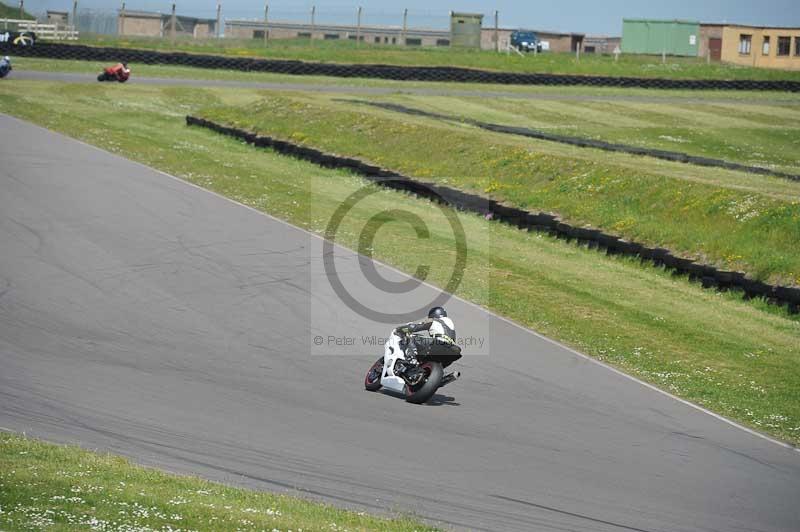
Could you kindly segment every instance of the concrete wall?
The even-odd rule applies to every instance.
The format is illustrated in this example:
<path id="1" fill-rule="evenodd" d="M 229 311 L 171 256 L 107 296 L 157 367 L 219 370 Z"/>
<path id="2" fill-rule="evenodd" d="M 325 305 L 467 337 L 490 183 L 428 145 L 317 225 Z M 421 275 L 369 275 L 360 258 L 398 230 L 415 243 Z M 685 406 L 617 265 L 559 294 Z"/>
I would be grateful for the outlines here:
<path id="1" fill-rule="evenodd" d="M 119 15 L 118 26 L 120 35 L 141 36 L 162 36 L 162 26 L 160 17 L 127 15 L 123 16 Z"/>
<path id="2" fill-rule="evenodd" d="M 69 23 L 69 12 L 53 11 L 48 10 L 46 13 L 47 21 L 48 24 L 55 24 L 60 27 L 67 26 Z"/>
<path id="3" fill-rule="evenodd" d="M 792 70 L 800 70 L 800 28 L 790 29 L 735 26 L 726 26 L 723 30 L 722 57 L 724 62 L 753 67 Z M 789 55 L 779 56 L 779 40 L 786 37 L 790 38 Z M 740 45 L 743 36 L 750 36 L 750 52 L 740 51 Z M 769 53 L 764 55 L 763 44 L 766 37 L 770 39 Z"/>
<path id="4" fill-rule="evenodd" d="M 615 48 L 620 47 L 621 50 L 621 37 L 590 36 L 586 36 L 583 41 L 583 47 L 582 49 L 584 53 L 609 54 L 613 54 Z"/>
<path id="5" fill-rule="evenodd" d="M 194 25 L 193 36 L 196 38 L 207 38 L 215 36 L 215 25 L 207 22 L 200 22 Z"/>
<path id="6" fill-rule="evenodd" d="M 118 34 L 123 35 L 138 36 L 169 37 L 171 33 L 171 15 L 167 14 L 134 12 L 125 12 L 124 18 L 120 12 L 118 19 Z M 176 22 L 175 35 L 181 37 L 209 38 L 215 35 L 215 28 L 216 24 L 214 20 L 202 19 L 177 15 Z"/>
<path id="7" fill-rule="evenodd" d="M 483 27 L 481 31 L 481 38 L 480 47 L 484 50 L 495 50 L 495 43 L 494 38 L 495 32 L 494 27 Z M 500 50 L 504 52 L 510 44 L 510 40 L 511 34 L 514 30 L 507 28 L 498 28 L 498 38 L 500 45 Z"/>
<path id="8" fill-rule="evenodd" d="M 582 47 L 584 36 L 577 34 L 569 34 L 546 32 L 537 31 L 536 33 L 541 41 L 545 42 L 549 42 L 549 51 L 556 53 L 568 53 L 576 51 L 576 47 Z"/>
<path id="9" fill-rule="evenodd" d="M 451 25 L 450 29 L 452 46 L 462 48 L 471 48 L 480 49 L 482 41 L 482 24 L 483 14 L 458 13 L 451 13 Z"/>

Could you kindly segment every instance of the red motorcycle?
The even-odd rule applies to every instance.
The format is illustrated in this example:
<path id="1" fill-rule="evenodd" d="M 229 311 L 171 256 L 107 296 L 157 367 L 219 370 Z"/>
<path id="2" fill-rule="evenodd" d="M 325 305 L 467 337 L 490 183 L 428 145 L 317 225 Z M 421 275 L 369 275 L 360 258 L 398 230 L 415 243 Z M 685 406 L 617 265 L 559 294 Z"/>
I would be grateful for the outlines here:
<path id="1" fill-rule="evenodd" d="M 108 81 L 116 81 L 123 83 L 129 79 L 131 70 L 128 67 L 126 63 L 119 63 L 113 66 L 105 68 L 103 72 L 99 74 L 97 79 L 101 82 Z"/>

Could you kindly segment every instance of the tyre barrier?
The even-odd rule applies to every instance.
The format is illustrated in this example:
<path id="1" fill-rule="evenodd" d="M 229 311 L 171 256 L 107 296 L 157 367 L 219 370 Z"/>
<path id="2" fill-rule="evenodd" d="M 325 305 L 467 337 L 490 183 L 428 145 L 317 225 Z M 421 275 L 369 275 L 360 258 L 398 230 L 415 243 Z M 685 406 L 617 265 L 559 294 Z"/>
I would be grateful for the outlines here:
<path id="1" fill-rule="evenodd" d="M 713 167 L 781 178 L 800 182 L 800 175 L 776 171 L 768 168 L 753 166 L 717 159 L 694 156 L 685 153 L 639 147 L 590 139 L 554 134 L 522 127 L 508 126 L 483 122 L 471 119 L 455 117 L 385 102 L 373 102 L 362 100 L 337 99 L 336 101 L 365 105 L 409 115 L 431 118 L 447 121 L 464 123 L 486 130 L 506 134 L 521 136 L 586 148 L 594 148 L 599 150 L 645 156 L 675 162 L 707 167 Z"/>
<path id="2" fill-rule="evenodd" d="M 186 116 L 187 126 L 198 126 L 245 142 L 259 148 L 269 148 L 278 153 L 314 163 L 322 167 L 337 169 L 346 169 L 376 184 L 433 201 L 445 201 L 457 209 L 478 214 L 488 219 L 499 221 L 526 231 L 545 232 L 555 237 L 602 250 L 611 255 L 633 256 L 671 270 L 675 273 L 687 275 L 693 280 L 699 280 L 703 287 L 722 291 L 734 289 L 741 290 L 746 298 L 763 298 L 774 305 L 785 305 L 791 314 L 800 313 L 800 288 L 778 286 L 747 278 L 743 272 L 725 271 L 674 255 L 671 251 L 626 240 L 596 229 L 573 226 L 564 222 L 554 215 L 541 212 L 531 212 L 503 205 L 493 200 L 452 188 L 409 178 L 393 171 L 369 164 L 357 159 L 328 154 L 316 149 L 226 126 L 200 117 Z"/>
<path id="3" fill-rule="evenodd" d="M 578 86 L 693 90 L 773 91 L 788 92 L 800 92 L 800 81 L 780 80 L 699 80 L 547 74 L 489 71 L 458 67 L 432 66 L 401 66 L 377 64 L 347 64 L 306 62 L 294 60 L 282 60 L 232 57 L 174 52 L 160 52 L 148 50 L 93 46 L 48 42 L 39 42 L 34 46 L 13 50 L 19 56 L 59 59 L 102 61 L 189 66 L 203 68 L 277 73 L 281 74 L 326 76 L 350 78 L 369 78 L 404 81 L 479 83 L 511 85 Z M 0 44 L 0 50 L 4 50 L 4 45 Z"/>

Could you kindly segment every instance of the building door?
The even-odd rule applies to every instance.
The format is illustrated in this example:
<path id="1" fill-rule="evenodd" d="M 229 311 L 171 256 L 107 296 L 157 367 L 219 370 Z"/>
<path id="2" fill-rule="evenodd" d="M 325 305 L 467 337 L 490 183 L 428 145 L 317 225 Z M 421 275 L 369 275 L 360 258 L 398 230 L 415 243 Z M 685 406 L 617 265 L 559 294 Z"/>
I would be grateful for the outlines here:
<path id="1" fill-rule="evenodd" d="M 722 38 L 709 38 L 709 47 L 711 59 L 715 61 L 720 61 L 722 53 Z"/>

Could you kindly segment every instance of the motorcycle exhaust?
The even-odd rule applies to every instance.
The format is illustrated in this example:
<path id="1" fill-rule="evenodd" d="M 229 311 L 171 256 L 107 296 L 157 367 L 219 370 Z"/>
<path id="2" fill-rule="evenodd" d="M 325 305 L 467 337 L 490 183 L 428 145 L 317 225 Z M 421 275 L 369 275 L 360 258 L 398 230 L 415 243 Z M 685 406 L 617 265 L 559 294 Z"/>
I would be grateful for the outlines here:
<path id="1" fill-rule="evenodd" d="M 456 371 L 456 372 L 451 373 L 444 376 L 440 385 L 440 387 L 443 387 L 448 384 L 456 380 L 461 377 L 461 373 L 460 371 Z"/>

